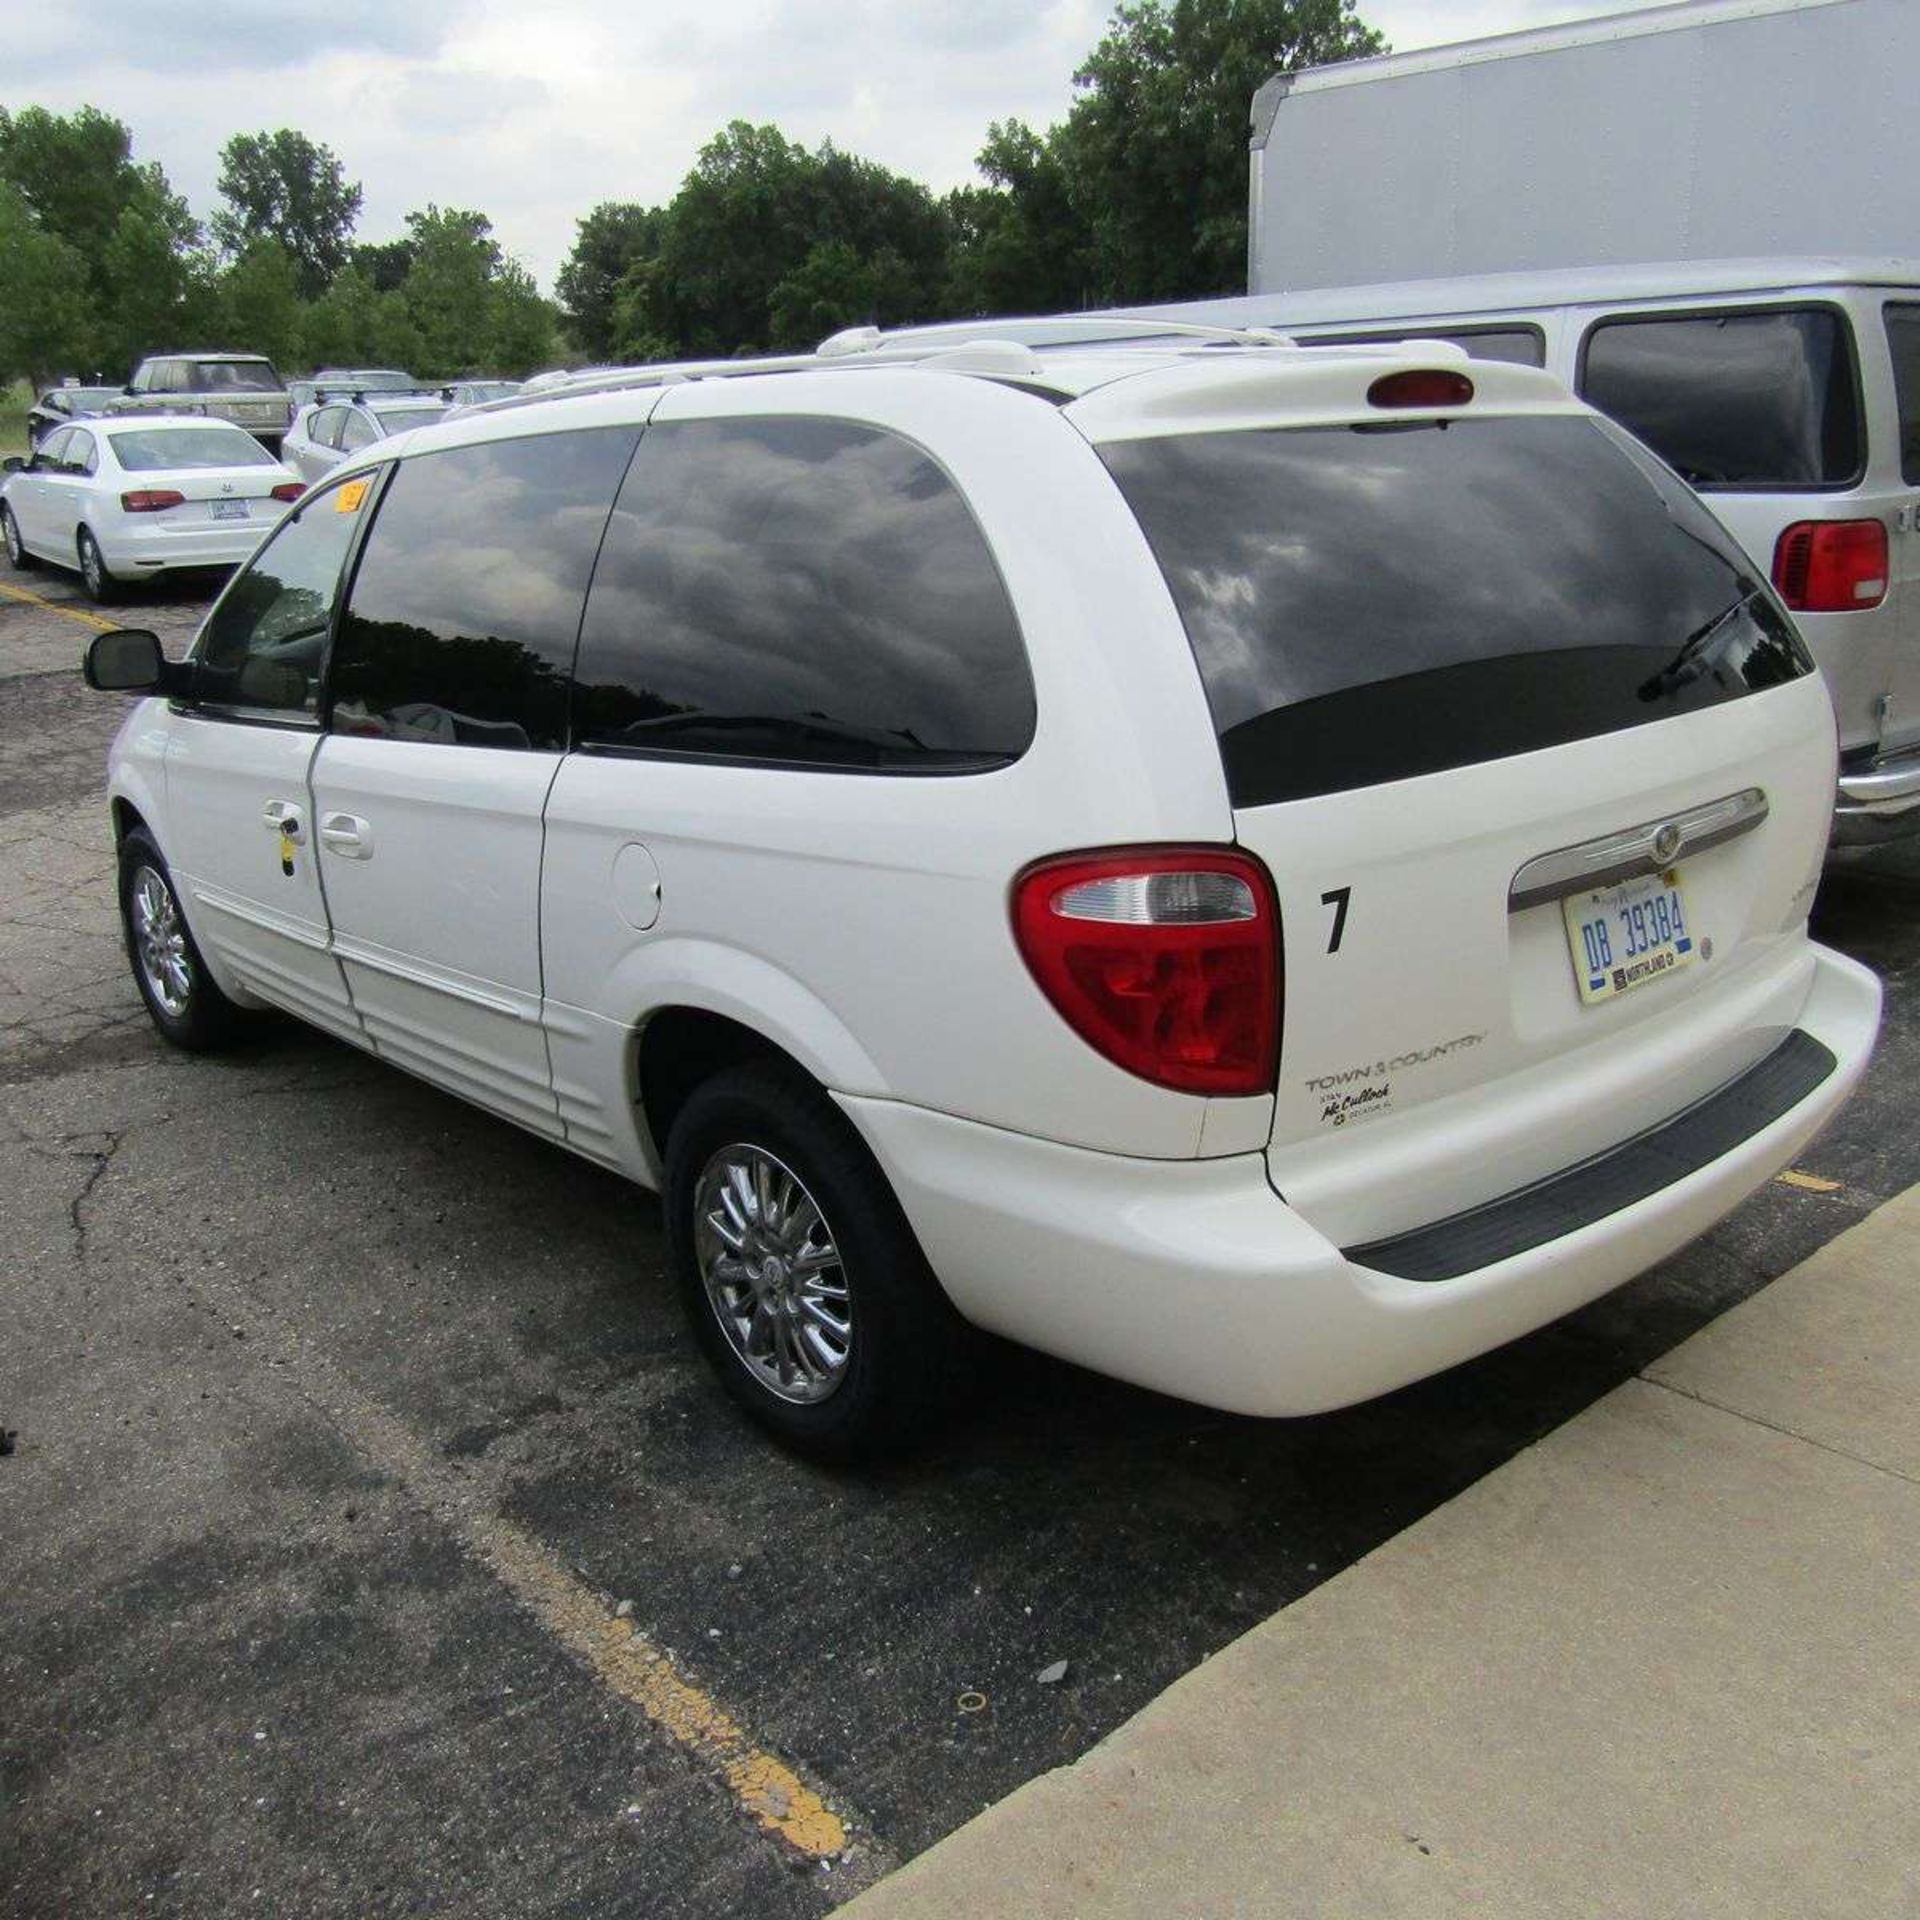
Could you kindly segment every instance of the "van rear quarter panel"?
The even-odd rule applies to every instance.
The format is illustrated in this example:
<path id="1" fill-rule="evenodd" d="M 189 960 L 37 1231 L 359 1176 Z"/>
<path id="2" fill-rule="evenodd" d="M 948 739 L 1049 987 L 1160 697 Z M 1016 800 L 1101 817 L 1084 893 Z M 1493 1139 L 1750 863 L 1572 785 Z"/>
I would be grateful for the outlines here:
<path id="1" fill-rule="evenodd" d="M 541 910 L 556 1086 L 571 1130 L 604 1129 L 615 1159 L 633 1167 L 631 1067 L 613 1068 L 614 1044 L 662 1004 L 705 1004 L 765 1033 L 837 1092 L 910 1103 L 1098 1150 L 1178 1158 L 1220 1152 L 1255 1148 L 1271 1126 L 1271 1099 L 1217 1102 L 1155 1088 L 1099 1058 L 1054 1012 L 1028 974 L 1011 934 L 1010 885 L 1031 860 L 1078 848 L 1164 842 L 1231 843 L 1234 828 L 1206 699 L 1170 595 L 1139 529 L 1092 450 L 1050 403 L 970 378 L 917 370 L 789 379 L 748 377 L 669 390 L 656 420 L 778 413 L 859 421 L 905 435 L 933 455 L 967 497 L 1014 600 L 1036 687 L 1037 732 L 1023 757 L 996 772 L 953 776 L 880 775 L 674 758 L 575 753 L 564 762 L 549 802 Z M 659 873 L 660 917 L 643 932 L 618 910 L 611 869 L 625 845 L 644 845 Z M 699 998 L 701 978 L 725 983 L 725 1005 Z"/>

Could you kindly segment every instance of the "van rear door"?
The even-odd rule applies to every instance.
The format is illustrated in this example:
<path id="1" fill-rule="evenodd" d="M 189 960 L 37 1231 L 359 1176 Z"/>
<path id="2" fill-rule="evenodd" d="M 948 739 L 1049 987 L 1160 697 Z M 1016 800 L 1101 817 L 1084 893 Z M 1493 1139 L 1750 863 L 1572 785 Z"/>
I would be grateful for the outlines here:
<path id="1" fill-rule="evenodd" d="M 1654 1125 L 1752 1065 L 1790 1026 L 1809 962 L 1803 924 L 1825 839 L 1833 776 L 1832 724 L 1809 657 L 1758 572 L 1694 498 L 1620 430 L 1566 409 L 1154 435 L 1100 449 L 1147 534 L 1184 620 L 1211 701 L 1238 839 L 1274 873 L 1286 942 L 1282 1056 L 1269 1158 L 1275 1180 L 1298 1210 L 1344 1244 L 1398 1231 L 1530 1183 Z"/>

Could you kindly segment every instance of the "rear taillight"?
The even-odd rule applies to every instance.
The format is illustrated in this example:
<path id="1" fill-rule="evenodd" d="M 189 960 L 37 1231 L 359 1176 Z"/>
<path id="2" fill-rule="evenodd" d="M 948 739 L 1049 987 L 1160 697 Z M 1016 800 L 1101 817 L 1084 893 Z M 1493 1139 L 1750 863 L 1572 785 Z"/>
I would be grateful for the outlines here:
<path id="1" fill-rule="evenodd" d="M 297 502 L 304 494 L 305 488 L 303 484 L 297 481 L 277 484 L 270 490 L 271 496 L 274 500 L 287 503 Z"/>
<path id="2" fill-rule="evenodd" d="M 1159 1086 L 1201 1094 L 1248 1095 L 1272 1091 L 1276 1076 L 1281 1020 L 1281 960 L 1278 910 L 1265 868 L 1245 854 L 1209 848 L 1150 848 L 1072 855 L 1040 862 L 1019 875 L 1013 894 L 1014 931 L 1021 952 L 1038 985 L 1072 1029 L 1111 1062 Z"/>
<path id="3" fill-rule="evenodd" d="M 141 489 L 121 493 L 120 500 L 123 510 L 129 513 L 144 513 L 161 511 L 184 504 L 184 495 L 179 491 L 168 489 Z"/>
<path id="4" fill-rule="evenodd" d="M 1773 557 L 1772 582 L 1789 609 L 1798 612 L 1840 612 L 1876 607 L 1884 600 L 1888 582 L 1889 548 L 1885 523 L 1875 518 L 1838 521 L 1804 521 L 1788 526 L 1778 538 Z"/>

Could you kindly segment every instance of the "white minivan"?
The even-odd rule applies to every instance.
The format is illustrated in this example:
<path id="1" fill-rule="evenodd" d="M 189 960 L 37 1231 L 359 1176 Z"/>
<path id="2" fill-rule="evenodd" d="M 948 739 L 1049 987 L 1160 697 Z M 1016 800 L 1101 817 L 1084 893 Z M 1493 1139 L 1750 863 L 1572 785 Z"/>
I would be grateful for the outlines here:
<path id="1" fill-rule="evenodd" d="M 471 414 L 365 450 L 304 499 L 217 601 L 185 662 L 137 631 L 93 643 L 92 684 L 142 693 L 111 751 L 110 796 L 133 975 L 162 1034 L 190 1049 L 224 1040 L 247 1008 L 279 1006 L 661 1193 L 671 1257 L 699 1339 L 735 1398 L 789 1444 L 840 1458 L 896 1442 L 949 1393 L 972 1325 L 1193 1401 L 1269 1416 L 1340 1407 L 1475 1355 L 1596 1297 L 1696 1236 L 1798 1153 L 1863 1072 L 1880 1016 L 1877 980 L 1807 937 L 1835 773 L 1831 706 L 1767 581 L 1667 469 L 1545 374 L 1433 346 L 1316 352 L 1228 336 L 1042 355 L 1004 341 L 921 349 L 860 336 L 796 361 L 641 371 Z"/>
<path id="2" fill-rule="evenodd" d="M 1920 833 L 1920 259 L 1819 258 L 1706 261 L 1509 273 L 1358 287 L 1327 287 L 1139 310 L 1162 318 L 1280 329 L 1305 344 L 1334 345 L 1432 337 L 1458 342 L 1473 356 L 1545 367 L 1598 409 L 1630 428 L 1705 496 L 1792 610 L 1833 694 L 1842 748 L 1833 837 L 1842 847 Z"/>

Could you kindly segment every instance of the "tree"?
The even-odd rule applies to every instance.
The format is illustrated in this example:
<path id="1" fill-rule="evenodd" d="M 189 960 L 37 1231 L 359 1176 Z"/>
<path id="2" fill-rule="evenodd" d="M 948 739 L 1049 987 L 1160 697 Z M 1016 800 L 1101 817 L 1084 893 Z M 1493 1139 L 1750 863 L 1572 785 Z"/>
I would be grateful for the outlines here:
<path id="1" fill-rule="evenodd" d="M 957 190 L 947 203 L 954 234 L 946 302 L 949 311 L 961 314 L 1059 311 L 1089 305 L 1093 247 L 1092 225 L 1073 202 L 1060 128 L 1043 137 L 1016 119 L 994 124 L 976 163 L 991 185 Z"/>
<path id="2" fill-rule="evenodd" d="M 811 153 L 771 127 L 735 121 L 709 142 L 663 215 L 657 252 L 631 261 L 614 295 L 613 345 L 617 353 L 713 357 L 766 347 L 812 345 L 808 313 L 827 310 L 890 324 L 935 310 L 945 276 L 948 228 L 944 213 L 924 186 L 825 144 Z M 849 259 L 866 264 L 858 286 L 848 274 Z"/>
<path id="3" fill-rule="evenodd" d="M 82 369 L 89 330 L 88 288 L 85 264 L 72 246 L 41 229 L 24 197 L 12 186 L 0 181 L 0 260 L 5 262 L 6 295 L 0 302 L 0 384 L 23 376 L 37 389 L 58 373 Z"/>
<path id="4" fill-rule="evenodd" d="M 318 297 L 347 261 L 350 237 L 362 206 L 362 185 L 346 181 L 343 164 L 331 151 L 296 130 L 234 135 L 222 150 L 218 190 L 229 205 L 212 217 L 213 234 L 227 253 L 238 255 L 260 240 L 276 241 L 295 262 L 299 291 L 304 298 Z"/>
<path id="5" fill-rule="evenodd" d="M 478 212 L 429 205 L 424 211 L 411 213 L 405 219 L 416 254 L 399 294 L 422 343 L 415 371 L 433 378 L 448 378 L 486 365 L 490 343 L 488 306 L 491 284 L 502 258 L 488 219 Z"/>
<path id="6" fill-rule="evenodd" d="M 413 263 L 417 250 L 415 242 L 408 237 L 381 243 L 357 243 L 350 249 L 349 264 L 363 274 L 379 293 L 396 292 L 403 283 Z"/>
<path id="7" fill-rule="evenodd" d="M 636 262 L 654 257 L 659 250 L 666 217 L 662 210 L 630 203 L 608 202 L 598 205 L 578 223 L 576 245 L 556 277 L 555 292 L 565 314 L 574 345 L 592 360 L 606 360 L 614 353 L 616 299 L 623 279 Z"/>
<path id="8" fill-rule="evenodd" d="M 287 249 L 271 237 L 254 239 L 222 277 L 220 292 L 223 335 L 234 344 L 265 355 L 284 367 L 295 364 L 299 355 L 305 314 L 299 291 L 299 266 Z"/>
<path id="9" fill-rule="evenodd" d="M 131 157 L 131 136 L 124 123 L 89 106 L 64 117 L 30 106 L 11 114 L 0 108 L 0 181 L 10 184 L 24 203 L 38 233 L 64 243 L 79 261 L 86 276 L 89 322 L 75 360 L 97 367 L 119 369 L 148 349 L 180 343 L 171 334 L 192 306 L 191 295 L 205 282 L 206 264 L 199 256 L 201 230 L 157 164 L 136 164 Z"/>
<path id="10" fill-rule="evenodd" d="M 1095 303 L 1174 299 L 1223 291 L 1245 282 L 1248 109 L 1254 90 L 1272 74 L 1384 51 L 1382 37 L 1356 19 L 1354 0 L 1122 0 L 1107 34 L 1073 78 L 1078 97 L 1059 136 L 1073 206 L 1092 229 Z"/>

